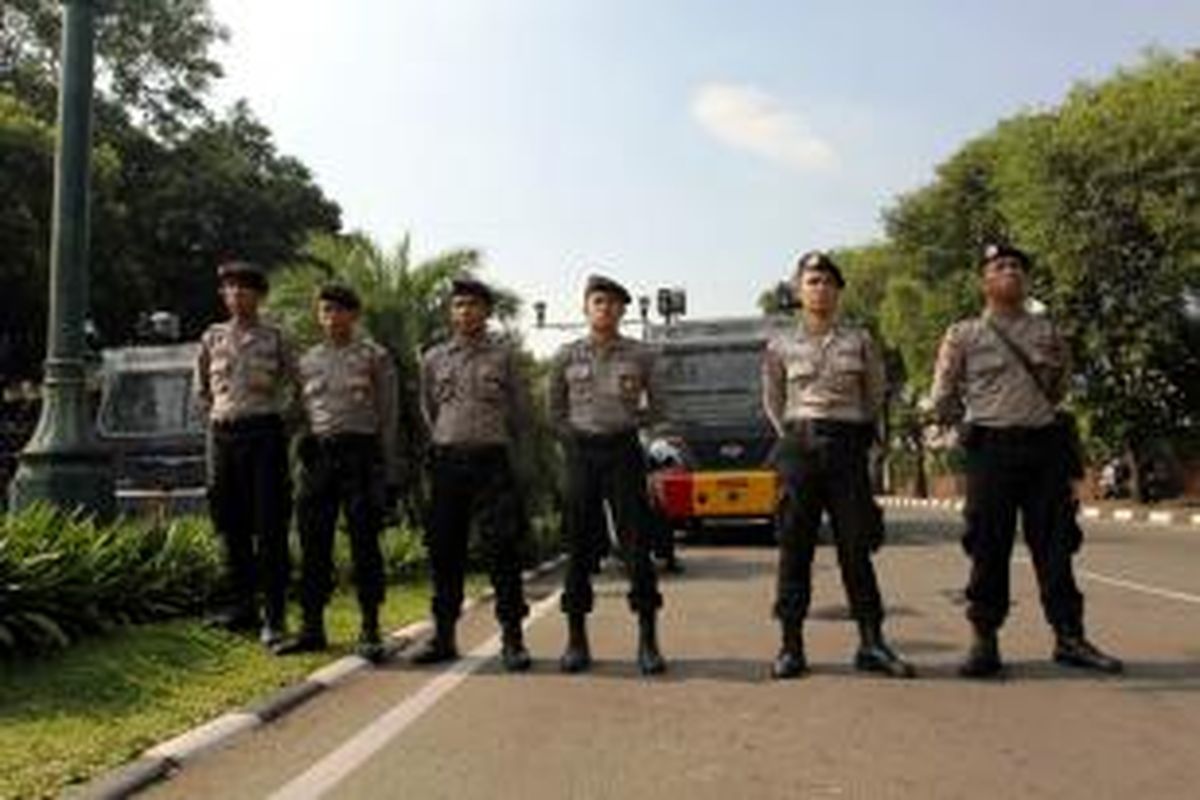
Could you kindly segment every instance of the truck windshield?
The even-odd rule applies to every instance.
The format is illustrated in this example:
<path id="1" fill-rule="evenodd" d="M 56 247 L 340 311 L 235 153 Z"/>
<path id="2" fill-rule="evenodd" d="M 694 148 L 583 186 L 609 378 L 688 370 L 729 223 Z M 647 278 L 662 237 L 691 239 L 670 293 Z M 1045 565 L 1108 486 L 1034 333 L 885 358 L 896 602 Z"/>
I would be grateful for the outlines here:
<path id="1" fill-rule="evenodd" d="M 760 354 L 764 345 L 760 342 L 730 344 L 668 345 L 663 348 L 658 359 L 659 380 L 665 417 L 669 422 L 699 425 L 757 424 L 765 419 L 760 396 Z"/>
<path id="2" fill-rule="evenodd" d="M 125 372 L 114 376 L 101 408 L 100 427 L 106 433 L 120 435 L 140 435 L 202 432 L 202 424 L 192 396 L 190 370 Z"/>

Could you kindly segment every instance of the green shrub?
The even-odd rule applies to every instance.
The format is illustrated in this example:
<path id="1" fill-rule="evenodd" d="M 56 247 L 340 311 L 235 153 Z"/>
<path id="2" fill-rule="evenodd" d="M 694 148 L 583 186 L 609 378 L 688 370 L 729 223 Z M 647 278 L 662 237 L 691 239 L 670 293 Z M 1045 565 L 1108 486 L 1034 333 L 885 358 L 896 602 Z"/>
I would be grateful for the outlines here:
<path id="1" fill-rule="evenodd" d="M 219 549 L 206 523 L 183 517 L 160 526 L 126 520 L 100 528 L 91 519 L 62 513 L 48 507 L 37 507 L 0 518 L 0 654 L 37 651 L 66 646 L 83 635 L 120 625 L 197 612 L 216 587 L 220 572 Z"/>
<path id="2" fill-rule="evenodd" d="M 63 514 L 49 507 L 38 507 L 0 518 L 0 656 L 66 647 L 84 636 L 117 626 L 199 613 L 215 594 L 222 577 L 221 547 L 207 520 L 199 518 L 176 518 L 164 524 L 140 520 L 124 520 L 110 526 L 98 526 L 89 518 Z M 428 558 L 421 531 L 405 525 L 385 529 L 380 539 L 388 583 L 400 582 L 423 576 Z M 521 555 L 527 567 L 559 551 L 557 515 L 540 514 L 534 518 Z M 334 563 L 339 586 L 352 585 L 352 561 L 348 537 L 343 529 L 336 538 Z M 294 565 L 300 565 L 299 547 L 293 547 Z"/>
<path id="3" fill-rule="evenodd" d="M 530 521 L 530 528 L 525 541 L 524 564 L 527 568 L 534 566 L 562 552 L 563 548 L 560 526 L 560 515 L 551 511 L 535 515 Z"/>
<path id="4" fill-rule="evenodd" d="M 383 557 L 386 580 L 390 583 L 404 581 L 422 574 L 427 562 L 427 553 L 421 531 L 405 525 L 397 525 L 384 530 L 381 535 L 380 544 Z M 342 587 L 352 585 L 352 557 L 349 541 L 349 535 L 342 523 L 335 538 L 334 559 L 337 583 Z M 301 551 L 297 545 L 293 549 L 293 563 L 298 566 L 301 562 Z M 298 545 L 297 537 L 293 537 L 293 544 Z"/>

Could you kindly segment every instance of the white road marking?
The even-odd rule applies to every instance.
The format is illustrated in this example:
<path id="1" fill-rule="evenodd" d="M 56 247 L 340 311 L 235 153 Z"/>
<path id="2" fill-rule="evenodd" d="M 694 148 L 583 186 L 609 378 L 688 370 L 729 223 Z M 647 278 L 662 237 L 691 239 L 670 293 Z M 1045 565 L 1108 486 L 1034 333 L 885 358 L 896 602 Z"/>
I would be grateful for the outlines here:
<path id="1" fill-rule="evenodd" d="M 270 796 L 270 800 L 314 800 L 323 796 L 419 719 L 437 703 L 499 652 L 501 637 L 497 634 L 448 667 L 411 696 L 402 701 L 300 775 Z M 533 606 L 525 624 L 526 628 L 557 605 L 562 591 L 558 591 Z"/>
<path id="2" fill-rule="evenodd" d="M 1200 605 L 1200 596 L 1163 588 L 1148 585 L 1109 576 L 1085 570 L 1076 570 L 1077 574 L 1085 578 L 1101 583 L 1164 598 L 1193 604 Z"/>
<path id="3" fill-rule="evenodd" d="M 1099 573 L 1084 569 L 1076 569 L 1075 574 L 1080 577 L 1100 583 L 1129 590 L 1143 593 L 1162 598 L 1193 604 L 1200 605 L 1200 596 L 1178 591 L 1140 583 Z M 1031 560 L 1024 556 L 1019 556 L 1013 559 L 1018 563 L 1031 564 Z"/>

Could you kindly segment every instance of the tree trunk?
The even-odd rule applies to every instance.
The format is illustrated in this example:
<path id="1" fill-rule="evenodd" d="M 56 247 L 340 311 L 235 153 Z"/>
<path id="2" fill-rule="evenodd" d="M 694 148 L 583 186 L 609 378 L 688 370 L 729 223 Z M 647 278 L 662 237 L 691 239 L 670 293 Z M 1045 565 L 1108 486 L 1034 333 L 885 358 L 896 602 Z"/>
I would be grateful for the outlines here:
<path id="1" fill-rule="evenodd" d="M 918 498 L 927 498 L 929 495 L 929 489 L 925 455 L 926 451 L 924 440 L 923 432 L 921 432 L 915 437 L 916 449 L 916 460 L 915 493 Z"/>
<path id="2" fill-rule="evenodd" d="M 1124 455 L 1130 470 L 1130 489 L 1132 497 L 1140 503 L 1145 503 L 1149 501 L 1148 491 L 1149 487 L 1145 479 L 1144 466 L 1137 451 L 1131 440 L 1125 442 Z"/>

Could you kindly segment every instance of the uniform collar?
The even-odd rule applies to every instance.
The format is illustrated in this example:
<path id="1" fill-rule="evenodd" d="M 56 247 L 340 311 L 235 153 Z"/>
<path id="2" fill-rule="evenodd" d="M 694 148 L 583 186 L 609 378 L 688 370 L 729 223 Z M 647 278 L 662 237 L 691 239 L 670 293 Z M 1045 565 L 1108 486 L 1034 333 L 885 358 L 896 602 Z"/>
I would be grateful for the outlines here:
<path id="1" fill-rule="evenodd" d="M 332 340 L 327 338 L 322 339 L 321 344 L 324 349 L 337 352 L 348 350 L 353 348 L 363 343 L 365 339 L 361 332 L 356 331 L 344 344 L 338 344 Z"/>
<path id="2" fill-rule="evenodd" d="M 795 334 L 798 339 L 817 341 L 830 340 L 843 334 L 846 329 L 840 317 L 834 320 L 828 330 L 821 334 L 814 334 L 809 331 L 806 325 L 803 317 L 799 318 L 795 327 Z"/>
<path id="3" fill-rule="evenodd" d="M 590 332 L 583 340 L 588 350 L 593 353 L 602 352 L 614 352 L 623 348 L 630 340 L 618 332 L 615 336 L 602 342 L 595 337 Z"/>
<path id="4" fill-rule="evenodd" d="M 488 346 L 492 340 L 489 332 L 485 331 L 479 335 L 469 337 L 457 333 L 453 334 L 449 341 L 450 349 L 457 351 L 472 351 L 481 349 Z"/>
<path id="5" fill-rule="evenodd" d="M 998 313 L 990 308 L 985 308 L 982 317 L 985 321 L 996 321 L 1003 325 L 1012 324 L 1028 317 L 1029 315 L 1028 311 L 1023 308 L 1018 309 L 1015 313 L 1010 314 L 1006 313 Z"/>
<path id="6" fill-rule="evenodd" d="M 257 316 L 251 321 L 244 323 L 236 319 L 231 317 L 225 322 L 229 330 L 239 332 L 246 332 L 255 331 L 263 327 L 263 322 L 261 316 Z"/>

